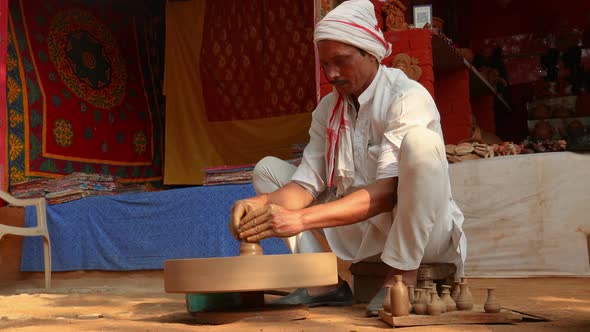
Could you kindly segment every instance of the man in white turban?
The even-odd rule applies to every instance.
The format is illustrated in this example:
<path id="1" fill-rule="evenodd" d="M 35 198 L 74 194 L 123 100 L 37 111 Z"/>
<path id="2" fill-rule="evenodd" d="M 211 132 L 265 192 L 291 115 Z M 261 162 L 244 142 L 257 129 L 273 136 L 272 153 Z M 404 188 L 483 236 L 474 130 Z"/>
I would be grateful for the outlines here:
<path id="1" fill-rule="evenodd" d="M 415 285 L 420 263 L 449 262 L 457 266 L 457 278 L 462 276 L 466 250 L 466 240 L 461 228 L 464 217 L 452 198 L 439 114 L 429 91 L 397 69 L 386 67 L 379 62 L 391 53 L 391 47 L 379 29 L 372 3 L 367 0 L 346 1 L 326 15 L 316 26 L 314 36 L 321 65 L 327 78 L 334 88 L 333 92 L 323 98 L 313 113 L 309 143 L 305 149 L 300 166 L 296 167 L 276 158 L 266 157 L 255 166 L 253 181 L 257 196 L 235 202 L 230 227 L 236 236 L 245 241 L 254 242 L 270 237 L 283 237 L 293 253 L 322 252 L 322 246 L 309 230 L 320 230 L 332 250 L 340 259 L 355 262 L 380 254 L 380 259 L 392 268 L 383 286 L 392 285 L 394 275 L 401 274 L 406 285 Z M 340 281 L 338 285 L 309 289 L 300 289 L 280 299 L 279 303 L 318 305 L 352 305 L 352 294 L 346 282 Z M 383 287 L 368 306 L 368 311 L 374 313 L 381 306 L 385 292 Z"/>

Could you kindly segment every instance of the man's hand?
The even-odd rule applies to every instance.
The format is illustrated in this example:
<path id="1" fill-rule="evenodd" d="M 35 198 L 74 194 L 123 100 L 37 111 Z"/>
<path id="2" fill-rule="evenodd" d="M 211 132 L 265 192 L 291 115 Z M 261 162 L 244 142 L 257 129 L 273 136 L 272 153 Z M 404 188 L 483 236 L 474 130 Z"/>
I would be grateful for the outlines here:
<path id="1" fill-rule="evenodd" d="M 274 204 L 269 204 L 262 208 L 251 211 L 240 221 L 238 231 L 240 238 L 248 242 L 257 242 L 263 239 L 271 237 L 279 237 L 286 238 L 300 233 L 305 230 L 302 221 L 300 212 L 289 210 Z"/>
<path id="2" fill-rule="evenodd" d="M 231 218 L 229 222 L 228 227 L 232 235 L 238 240 L 240 240 L 238 229 L 240 226 L 240 221 L 247 215 L 251 212 L 262 208 L 269 203 L 269 197 L 267 193 L 263 195 L 257 196 L 241 200 L 235 202 L 232 208 Z"/>

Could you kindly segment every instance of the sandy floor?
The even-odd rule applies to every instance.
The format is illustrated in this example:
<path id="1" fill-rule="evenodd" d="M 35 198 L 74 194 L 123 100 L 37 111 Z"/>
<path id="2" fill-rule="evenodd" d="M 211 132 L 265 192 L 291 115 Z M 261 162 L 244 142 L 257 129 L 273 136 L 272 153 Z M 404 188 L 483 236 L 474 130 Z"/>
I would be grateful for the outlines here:
<path id="1" fill-rule="evenodd" d="M 14 331 L 46 331 L 50 330 L 71 331 L 264 331 L 373 331 L 389 329 L 388 325 L 376 318 L 365 318 L 363 305 L 341 308 L 312 308 L 308 319 L 288 322 L 243 322 L 217 326 L 196 325 L 185 311 L 184 296 L 176 294 L 167 294 L 163 292 L 162 272 L 157 271 L 144 273 L 76 273 L 57 275 L 50 292 L 40 288 L 42 281 L 37 279 L 1 284 L 0 289 L 0 330 Z M 404 328 L 403 331 L 516 331 L 520 332 L 547 331 L 590 331 L 590 278 L 538 278 L 534 279 L 471 279 L 470 283 L 475 303 L 483 303 L 485 287 L 497 287 L 497 298 L 503 306 L 548 318 L 549 322 L 520 323 L 516 325 L 461 325 L 414 328 Z"/>

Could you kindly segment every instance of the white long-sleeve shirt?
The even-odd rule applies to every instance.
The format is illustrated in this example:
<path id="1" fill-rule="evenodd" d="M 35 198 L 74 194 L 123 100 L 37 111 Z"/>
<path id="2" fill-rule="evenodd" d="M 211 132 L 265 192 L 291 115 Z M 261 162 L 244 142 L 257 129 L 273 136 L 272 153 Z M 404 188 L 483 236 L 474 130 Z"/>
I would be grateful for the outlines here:
<path id="1" fill-rule="evenodd" d="M 358 98 L 359 108 L 357 112 L 352 104 L 348 108 L 352 138 L 352 153 L 355 172 L 351 187 L 346 190 L 345 195 L 373 183 L 379 179 L 399 176 L 399 154 L 402 140 L 409 129 L 416 126 L 425 127 L 439 134 L 443 139 L 439 113 L 432 97 L 422 85 L 408 78 L 402 71 L 381 65 L 371 84 Z M 316 198 L 327 190 L 326 159 L 326 131 L 337 96 L 333 92 L 323 98 L 313 113 L 311 126 L 309 131 L 310 140 L 304 151 L 302 161 L 291 180 L 301 185 Z M 377 254 L 382 251 L 394 217 L 391 211 L 378 215 L 366 221 L 350 225 L 331 228 L 324 231 L 332 250 L 341 258 L 354 261 L 358 261 Z M 441 241 L 448 241 L 450 232 L 451 241 L 443 243 L 441 247 L 450 246 L 444 254 L 425 252 L 425 259 L 441 262 L 454 262 L 458 269 L 457 275 L 461 277 L 466 256 L 466 239 L 462 231 L 463 215 L 453 199 L 449 196 L 448 213 L 440 219 L 450 220 L 444 231 L 440 236 Z"/>
<path id="2" fill-rule="evenodd" d="M 439 133 L 442 138 L 439 113 L 433 100 L 428 91 L 419 83 L 407 78 L 403 72 L 397 69 L 381 66 L 370 85 L 358 98 L 359 105 L 358 116 L 353 104 L 348 108 L 352 135 L 352 144 L 355 174 L 354 183 L 348 193 L 372 183 L 379 179 L 398 176 L 399 152 L 401 142 L 408 129 L 414 126 L 422 126 Z M 304 151 L 302 161 L 292 179 L 304 187 L 315 197 L 325 190 L 327 185 L 327 178 L 325 172 L 326 128 L 335 100 L 335 94 L 331 93 L 323 98 L 312 114 L 312 123 L 309 131 L 310 140 Z"/>

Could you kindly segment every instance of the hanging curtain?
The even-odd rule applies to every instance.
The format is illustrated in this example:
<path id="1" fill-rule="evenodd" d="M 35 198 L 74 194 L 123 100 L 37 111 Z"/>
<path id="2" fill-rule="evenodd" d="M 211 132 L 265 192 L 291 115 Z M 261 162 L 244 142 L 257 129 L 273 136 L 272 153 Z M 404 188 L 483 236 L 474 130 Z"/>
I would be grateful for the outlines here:
<path id="1" fill-rule="evenodd" d="M 267 155 L 273 155 L 280 158 L 291 158 L 291 144 L 307 143 L 311 114 L 316 104 L 315 59 L 313 42 L 314 2 L 307 0 L 259 0 L 246 2 L 234 0 L 220 0 L 168 2 L 166 14 L 166 54 L 164 90 L 166 95 L 165 184 L 202 184 L 202 170 L 207 167 L 253 163 Z"/>
<path id="2" fill-rule="evenodd" d="M 0 88 L 0 190 L 7 191 L 8 187 L 8 168 L 6 167 L 8 163 L 7 152 L 8 148 L 7 143 L 8 134 L 7 129 L 8 120 L 7 115 L 6 92 L 6 88 Z M 7 49 L 7 41 L 8 33 L 7 29 L 8 23 L 8 0 L 0 0 L 0 87 L 6 87 L 6 71 Z"/>

